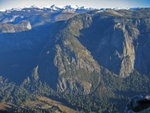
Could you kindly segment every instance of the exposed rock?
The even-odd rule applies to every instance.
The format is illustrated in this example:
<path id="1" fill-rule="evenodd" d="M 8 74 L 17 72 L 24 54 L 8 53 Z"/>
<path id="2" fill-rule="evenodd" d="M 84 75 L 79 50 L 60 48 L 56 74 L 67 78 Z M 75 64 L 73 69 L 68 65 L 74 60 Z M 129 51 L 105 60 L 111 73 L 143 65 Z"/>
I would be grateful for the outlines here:
<path id="1" fill-rule="evenodd" d="M 90 50 L 93 57 L 93 58 L 97 60 L 99 64 L 103 66 L 111 71 L 120 77 L 127 77 L 135 70 L 137 70 L 142 73 L 147 74 L 149 73 L 149 68 L 150 63 L 148 63 L 146 59 L 149 59 L 149 53 L 147 48 L 149 48 L 149 27 L 147 20 L 149 19 L 141 19 L 135 18 L 137 19 L 129 18 L 122 18 L 122 16 L 117 14 L 120 17 L 114 18 L 105 14 L 104 16 L 98 15 L 97 16 L 92 18 L 92 22 L 91 20 L 84 20 L 84 22 L 80 22 L 80 18 L 79 21 L 80 25 L 83 25 L 83 23 L 86 23 L 90 26 L 86 27 L 79 27 L 81 28 L 80 32 L 81 36 L 78 36 L 81 43 L 85 46 Z M 117 15 L 113 12 L 107 11 L 113 15 Z M 147 26 L 146 28 L 144 27 L 144 31 L 141 26 Z"/>
<path id="2" fill-rule="evenodd" d="M 32 27 L 29 21 L 21 21 L 21 23 L 20 24 L 25 28 L 29 30 L 33 29 L 32 28 Z"/>
<path id="3" fill-rule="evenodd" d="M 34 79 L 34 80 L 38 81 L 36 80 L 39 80 L 38 68 L 40 67 L 37 66 L 33 69 L 32 76 Z"/>
<path id="4" fill-rule="evenodd" d="M 51 47 L 52 46 L 50 42 L 49 44 L 43 52 L 42 57 L 44 58 L 39 66 L 39 70 L 41 68 L 43 69 L 41 66 L 47 65 L 48 70 L 44 69 L 44 72 L 45 73 L 41 72 L 40 71 L 42 78 L 44 74 L 46 78 L 49 79 L 49 84 L 50 82 L 51 76 L 52 76 L 56 77 L 57 82 L 57 91 L 64 92 L 70 92 L 82 94 L 88 94 L 97 87 L 98 84 L 100 80 L 100 67 L 96 61 L 95 61 L 91 55 L 91 54 L 75 37 L 71 34 L 70 34 L 63 32 L 64 34 L 57 37 L 57 40 L 55 46 Z M 51 75 L 51 73 L 55 70 L 52 70 L 50 66 L 51 66 L 55 67 L 58 72 L 57 76 L 55 75 Z M 51 51 L 50 54 L 47 54 L 47 51 Z M 52 54 L 53 52 L 54 56 L 52 58 Z M 46 58 L 43 57 L 45 56 Z"/>
<path id="5" fill-rule="evenodd" d="M 76 13 L 72 13 L 62 12 L 62 10 L 57 12 L 48 10 L 29 8 L 23 10 L 24 14 L 20 11 L 13 11 L 6 15 L 3 14 L 0 21 L 3 22 L 3 15 L 5 16 L 4 20 L 8 20 L 7 22 L 0 24 L 1 33 L 14 33 L 16 34 L 1 34 L 1 39 L 0 45 L 1 49 L 0 53 L 5 53 L 10 57 L 9 53 L 10 51 L 14 54 L 16 51 L 16 56 L 22 52 L 21 57 L 14 58 L 18 63 L 9 63 L 3 66 L 6 63 L 1 64 L 1 69 L 6 71 L 2 72 L 7 74 L 7 70 L 9 66 L 14 73 L 10 76 L 10 72 L 8 75 L 14 80 L 12 75 L 17 74 L 13 71 L 23 69 L 21 73 L 24 77 L 20 76 L 20 72 L 16 77 L 21 80 L 31 73 L 35 76 L 35 80 L 41 79 L 49 84 L 53 88 L 58 91 L 63 92 L 73 92 L 80 94 L 89 94 L 93 92 L 97 87 L 100 83 L 102 79 L 101 67 L 108 69 L 112 74 L 123 79 L 129 77 L 132 72 L 136 70 L 142 74 L 149 75 L 150 71 L 150 62 L 149 58 L 150 56 L 149 52 L 150 46 L 150 21 L 149 17 L 140 12 L 144 10 L 142 9 L 138 11 L 115 10 L 97 11 L 93 11 L 79 15 Z M 25 63 L 27 68 L 27 69 L 25 70 L 20 66 Z M 16 58 L 27 58 L 24 62 L 24 60 L 21 61 Z M 50 24 L 43 25 L 48 22 Z M 25 32 L 21 32 L 29 30 L 31 31 Z M 34 63 L 32 63 L 34 59 L 36 59 Z M 33 55 L 34 51 L 37 54 Z M 44 26 L 37 27 L 37 26 L 42 25 Z M 30 59 L 31 56 L 35 58 Z M 21 33 L 15 33 L 20 31 Z M 28 71 L 27 75 L 25 72 Z M 136 14 L 140 14 L 139 16 Z M 37 28 L 33 28 L 36 26 Z M 28 62 L 26 65 L 26 61 Z M 60 21 L 62 22 L 55 22 Z M 1 57 L 4 58 L 5 56 Z"/>
<path id="6" fill-rule="evenodd" d="M 0 32 L 3 33 L 13 33 L 25 31 L 33 29 L 32 28 L 30 22 L 26 21 L 22 21 L 21 23 L 17 24 L 10 24 L 0 23 Z"/>
<path id="7" fill-rule="evenodd" d="M 75 13 L 74 9 L 70 9 L 68 8 L 66 9 L 65 9 L 61 12 L 66 13 Z"/>

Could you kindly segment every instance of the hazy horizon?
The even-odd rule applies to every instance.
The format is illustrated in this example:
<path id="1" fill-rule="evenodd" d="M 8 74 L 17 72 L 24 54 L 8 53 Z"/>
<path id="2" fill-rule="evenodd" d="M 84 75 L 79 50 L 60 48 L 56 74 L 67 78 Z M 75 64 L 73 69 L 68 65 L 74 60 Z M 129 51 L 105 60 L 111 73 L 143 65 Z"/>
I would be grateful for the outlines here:
<path id="1" fill-rule="evenodd" d="M 148 0 L 141 0 L 143 1 L 139 0 L 81 0 L 83 1 L 77 0 L 21 0 L 23 1 L 17 0 L 0 0 L 0 10 L 3 10 L 15 8 L 21 8 L 34 6 L 41 7 L 49 7 L 54 4 L 57 6 L 62 7 L 67 5 L 76 6 L 76 5 L 80 7 L 83 6 L 90 8 L 99 8 L 97 9 L 102 8 L 132 8 L 141 7 L 139 8 L 146 7 L 150 7 L 150 1 Z"/>

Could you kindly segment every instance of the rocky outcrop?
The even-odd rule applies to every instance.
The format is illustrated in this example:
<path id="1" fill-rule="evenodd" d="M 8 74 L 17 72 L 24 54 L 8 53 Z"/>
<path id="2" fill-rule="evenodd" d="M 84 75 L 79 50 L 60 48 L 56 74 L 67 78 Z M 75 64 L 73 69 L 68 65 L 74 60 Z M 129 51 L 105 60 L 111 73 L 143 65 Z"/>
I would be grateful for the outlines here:
<path id="1" fill-rule="evenodd" d="M 18 24 L 22 25 L 23 28 L 29 30 L 33 29 L 32 28 L 32 27 L 29 21 L 22 21 Z"/>
<path id="2" fill-rule="evenodd" d="M 28 72 L 27 74 L 34 72 L 35 79 L 41 79 L 47 82 L 51 87 L 60 92 L 68 92 L 80 94 L 89 94 L 96 89 L 96 88 L 100 83 L 104 74 L 101 73 L 102 69 L 107 69 L 110 73 L 116 77 L 125 78 L 129 77 L 132 72 L 136 70 L 142 74 L 149 75 L 150 71 L 150 62 L 149 58 L 150 56 L 149 52 L 150 46 L 150 26 L 149 22 L 150 20 L 148 16 L 146 16 L 139 12 L 144 10 L 134 11 L 119 10 L 117 11 L 113 10 L 109 10 L 93 11 L 86 13 L 78 15 L 76 13 L 62 12 L 52 12 L 48 10 L 29 8 L 22 10 L 25 12 L 21 15 L 18 15 L 23 11 L 13 11 L 6 15 L 2 14 L 8 18 L 10 17 L 12 23 L 5 22 L 0 24 L 1 33 L 1 39 L 0 43 L 1 53 L 5 53 L 9 56 L 8 59 L 10 59 L 9 51 L 16 54 L 14 58 L 18 63 L 14 62 L 9 64 L 3 65 L 6 62 L 1 63 L 1 69 L 6 71 L 2 73 L 6 73 L 9 66 L 11 70 L 20 70 L 21 65 L 27 62 L 27 66 L 25 64 L 25 67 L 33 66 L 29 69 L 25 70 L 23 66 L 23 72 L 20 74 L 17 74 L 17 78 L 21 79 L 26 78 L 27 75 L 22 73 Z M 15 73 L 8 76 L 14 80 L 12 75 L 16 75 L 16 71 L 12 71 Z M 18 60 L 20 58 L 27 59 L 22 61 Z M 31 30 L 27 32 L 21 32 L 27 30 Z M 135 14 L 140 13 L 139 17 Z M 37 24 L 43 26 L 37 27 Z M 25 76 L 24 77 L 20 77 L 21 74 Z M 13 34 L 3 34 L 4 33 L 11 33 Z M 48 22 L 50 24 L 43 25 Z M 60 20 L 62 22 L 55 22 Z M 15 58 L 17 55 L 19 56 L 20 57 Z M 34 69 L 32 68 L 36 66 L 38 66 Z M 1 23 L 3 20 L 1 17 Z M 2 56 L 5 60 L 5 56 Z M 66 20 L 64 22 L 61 20 Z M 33 28 L 36 26 L 37 28 Z M 27 51 L 27 53 L 23 52 Z M 20 54 L 22 52 L 20 56 L 18 54 Z"/>
<path id="3" fill-rule="evenodd" d="M 148 47 L 149 49 L 149 30 L 150 30 L 148 22 L 148 18 L 144 19 L 127 17 L 126 18 L 122 17 L 123 13 L 118 11 L 114 14 L 115 11 L 107 11 L 105 12 L 101 12 L 96 14 L 96 16 L 92 16 L 90 20 L 85 20 L 81 23 L 85 23 L 89 26 L 87 27 L 82 27 L 79 34 L 82 34 L 78 37 L 82 44 L 88 48 L 88 50 L 90 50 L 93 57 L 95 59 L 98 61 L 99 65 L 103 66 L 118 76 L 124 78 L 130 76 L 131 73 L 135 70 L 137 70 L 142 73 L 147 74 L 149 73 L 149 68 L 148 68 L 150 63 L 148 61 L 149 57 Z M 79 22 L 81 26 L 82 24 L 80 23 L 80 19 Z M 105 13 L 105 15 L 102 14 Z"/>
<path id="4" fill-rule="evenodd" d="M 98 84 L 100 80 L 100 67 L 96 61 L 93 58 L 88 50 L 82 45 L 80 43 L 73 35 L 65 34 L 65 33 L 56 38 L 59 39 L 55 42 L 57 43 L 53 47 L 49 46 L 51 45 L 49 42 L 49 44 L 43 52 L 42 57 L 44 58 L 39 66 L 39 68 L 42 68 L 41 70 L 45 69 L 41 66 L 47 65 L 47 70 L 48 71 L 44 70 L 44 73 L 40 72 L 39 72 L 41 76 L 45 76 L 46 78 L 51 80 L 51 77 L 56 79 L 57 80 L 56 85 L 57 85 L 56 89 L 60 92 L 70 92 L 84 94 L 88 94 L 97 87 Z M 54 66 L 58 73 L 52 75 Z M 48 82 L 51 83 L 51 81 Z"/>
<path id="5" fill-rule="evenodd" d="M 146 71 L 140 71 L 139 69 L 144 67 L 148 67 L 148 62 L 145 62 L 143 58 L 146 59 L 148 52 L 143 52 L 148 49 L 143 49 L 143 47 L 149 47 L 148 38 L 144 36 L 141 43 L 141 31 L 148 35 L 145 31 L 150 29 L 146 27 L 144 31 L 139 27 L 145 24 L 143 22 L 144 20 L 146 24 L 146 19 L 142 20 L 138 18 L 123 18 L 123 14 L 121 12 L 109 11 L 107 15 L 102 15 L 103 12 L 97 13 L 95 15 L 90 13 L 78 15 L 61 24 L 62 28 L 60 28 L 56 34 L 52 38 L 55 40 L 47 42 L 48 43 L 43 50 L 41 56 L 41 61 L 39 67 L 39 71 L 40 75 L 46 79 L 51 85 L 54 85 L 57 91 L 64 92 L 72 92 L 82 94 L 88 94 L 97 87 L 100 82 L 101 71 L 100 67 L 106 68 L 117 76 L 123 78 L 128 77 L 135 69 L 142 73 L 147 73 L 149 68 L 145 68 Z M 138 64 L 139 60 L 143 64 Z M 112 17 L 115 15 L 116 17 Z M 141 44 L 140 46 L 137 44 Z M 140 54 L 138 53 L 140 50 Z M 43 67 L 46 66 L 46 68 Z"/>
<path id="6" fill-rule="evenodd" d="M 25 31 L 33 29 L 32 28 L 32 27 L 29 21 L 22 21 L 21 23 L 17 24 L 10 24 L 0 23 L 0 33 L 13 33 Z"/>

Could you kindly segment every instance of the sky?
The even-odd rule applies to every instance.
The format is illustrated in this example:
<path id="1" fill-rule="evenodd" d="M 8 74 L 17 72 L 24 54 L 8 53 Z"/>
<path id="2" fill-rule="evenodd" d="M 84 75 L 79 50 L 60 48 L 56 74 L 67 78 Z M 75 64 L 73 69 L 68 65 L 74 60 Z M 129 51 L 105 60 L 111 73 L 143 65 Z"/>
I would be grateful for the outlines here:
<path id="1" fill-rule="evenodd" d="M 57 6 L 62 7 L 68 5 L 72 5 L 73 7 L 77 5 L 78 6 L 84 6 L 88 8 L 90 7 L 93 8 L 99 8 L 97 9 L 102 8 L 127 8 L 144 7 L 150 7 L 150 0 L 0 0 L 0 10 L 4 10 L 14 8 L 20 8 L 33 6 L 42 7 L 49 7 L 54 4 Z"/>

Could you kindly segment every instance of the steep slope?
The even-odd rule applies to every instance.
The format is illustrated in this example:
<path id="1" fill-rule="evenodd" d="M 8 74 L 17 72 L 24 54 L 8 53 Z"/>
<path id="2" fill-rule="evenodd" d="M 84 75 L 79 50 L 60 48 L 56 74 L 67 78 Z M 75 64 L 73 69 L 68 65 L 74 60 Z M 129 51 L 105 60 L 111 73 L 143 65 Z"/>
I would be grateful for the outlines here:
<path id="1" fill-rule="evenodd" d="M 15 81 L 17 84 L 23 82 L 25 78 L 31 74 L 32 70 L 36 65 L 38 60 L 38 57 L 43 47 L 46 43 L 49 38 L 52 34 L 51 30 L 53 27 L 52 23 L 47 25 L 35 28 L 31 30 L 22 32 L 14 33 L 8 33 L 0 34 L 0 55 L 1 53 L 0 60 L 0 74 L 12 81 Z"/>
<path id="2" fill-rule="evenodd" d="M 110 72 L 116 76 L 123 78 L 130 76 L 136 70 L 141 73 L 148 75 L 149 71 L 149 66 L 148 68 L 149 63 L 144 61 L 149 54 L 145 51 L 148 49 L 139 49 L 138 44 L 143 43 L 142 48 L 148 48 L 149 36 L 148 37 L 149 29 L 148 17 L 143 17 L 143 19 L 136 17 L 135 18 L 130 15 L 122 17 L 125 13 L 121 11 L 119 12 L 112 10 L 105 11 L 99 13 L 96 11 L 78 15 L 59 25 L 61 26 L 56 34 L 52 36 L 53 40 L 49 40 L 49 41 L 42 51 L 40 60 L 38 66 L 38 72 L 41 79 L 45 80 L 55 89 L 61 92 L 71 92 L 83 94 L 82 93 L 83 90 L 84 94 L 88 94 L 92 92 L 97 87 L 100 82 L 101 75 L 101 69 L 107 68 Z M 146 30 L 141 29 L 142 26 L 148 26 L 143 28 Z M 139 54 L 138 51 L 141 51 L 140 56 L 136 55 Z M 142 39 L 142 42 L 139 41 Z"/>
<path id="3" fill-rule="evenodd" d="M 13 25 L 15 24 L 10 24 L 0 23 L 0 33 L 13 33 L 18 32 L 27 31 L 32 29 L 32 27 L 29 21 L 22 21 L 21 23 L 17 24 Z"/>
<path id="4" fill-rule="evenodd" d="M 144 52 L 149 48 L 149 23 L 148 21 L 149 17 L 143 17 L 142 19 L 137 17 L 129 17 L 132 15 L 128 15 L 128 17 L 122 17 L 123 13 L 113 11 L 97 13 L 97 11 L 83 14 L 76 16 L 61 24 L 60 30 L 53 37 L 54 41 L 49 41 L 41 53 L 40 62 L 38 65 L 38 73 L 40 77 L 44 79 L 55 89 L 59 92 L 64 92 L 76 94 L 92 94 L 99 98 L 98 100 L 102 103 L 98 106 L 102 106 L 106 109 L 100 109 L 104 112 L 108 112 L 107 109 L 110 109 L 109 113 L 110 112 L 124 111 L 124 107 L 129 97 L 137 94 L 144 93 L 148 94 L 150 86 L 149 81 L 149 70 L 147 65 L 148 61 L 144 63 L 144 60 L 148 59 L 148 52 Z M 141 60 L 142 64 L 136 64 L 138 63 L 137 59 Z M 137 55 L 137 51 L 140 51 L 140 56 Z M 138 48 L 138 46 L 144 48 L 142 50 Z M 123 100 L 119 106 L 118 104 L 122 100 Z M 108 101 L 108 105 L 104 103 Z M 115 109 L 117 106 L 120 108 Z M 144 27 L 144 30 L 140 29 Z M 82 72 L 79 71 L 82 70 Z M 113 111 L 110 110 L 113 109 Z"/>
<path id="5" fill-rule="evenodd" d="M 58 90 L 58 91 L 63 92 L 70 92 L 82 94 L 88 94 L 92 92 L 97 86 L 100 80 L 100 67 L 96 61 L 93 58 L 90 53 L 78 40 L 72 33 L 67 31 L 71 30 L 67 27 L 65 27 L 58 33 L 53 37 L 54 41 L 50 41 L 44 49 L 41 54 L 41 57 L 39 65 L 39 74 L 40 78 L 47 81 L 50 85 Z"/>
<path id="6" fill-rule="evenodd" d="M 126 77 L 130 75 L 135 69 L 142 73 L 147 74 L 149 73 L 148 68 L 149 63 L 146 61 L 145 63 L 145 57 L 149 55 L 146 48 L 150 48 L 148 47 L 149 37 L 149 30 L 150 32 L 149 25 L 149 17 L 143 17 L 141 20 L 141 17 L 129 17 L 132 15 L 127 15 L 123 17 L 121 16 L 124 15 L 122 11 L 114 13 L 116 11 L 110 11 L 106 12 L 98 13 L 94 16 L 92 16 L 92 21 L 93 21 L 89 28 L 81 30 L 81 36 L 78 37 L 82 44 L 88 48 L 93 56 L 99 63 L 101 65 L 107 68 L 111 71 L 115 73 L 117 75 L 122 77 Z M 146 12 L 149 10 L 145 11 Z"/>
<path id="7" fill-rule="evenodd" d="M 4 79 L 0 77 L 1 88 L 0 97 L 2 101 L 12 102 L 17 105 L 23 105 L 29 100 L 28 102 L 32 102 L 34 96 L 40 95 L 57 99 L 63 103 L 67 104 L 76 109 L 83 110 L 86 112 L 95 112 L 112 113 L 123 112 L 128 101 L 129 97 L 139 94 L 146 94 L 150 93 L 150 84 L 149 80 L 150 68 L 149 52 L 150 44 L 150 17 L 149 19 L 150 9 L 128 10 L 112 10 L 108 9 L 104 11 L 97 10 L 75 16 L 69 20 L 56 22 L 52 24 L 49 24 L 38 27 L 33 27 L 31 30 L 17 33 L 4 33 L 0 34 L 0 74 L 14 83 L 8 82 Z M 53 15 L 55 20 L 57 16 L 58 12 Z M 63 16 L 57 19 L 61 20 Z M 64 16 L 68 13 L 64 12 Z"/>

